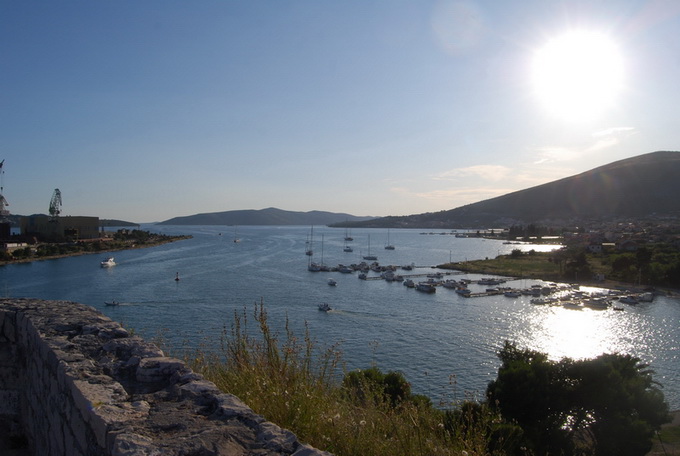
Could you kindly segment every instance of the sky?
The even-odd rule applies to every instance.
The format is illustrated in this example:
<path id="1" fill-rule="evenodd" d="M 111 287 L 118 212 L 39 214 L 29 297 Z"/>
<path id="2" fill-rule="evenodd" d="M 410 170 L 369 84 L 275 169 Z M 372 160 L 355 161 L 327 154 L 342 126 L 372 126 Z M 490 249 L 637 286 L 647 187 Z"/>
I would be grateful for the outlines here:
<path id="1" fill-rule="evenodd" d="M 659 150 L 680 150 L 680 3 L 676 0 L 461 0 L 337 0 L 185 0 L 22 1 L 0 0 L 0 153 L 3 193 L 12 214 L 47 213 L 54 188 L 61 189 L 62 215 L 95 216 L 144 223 L 200 213 L 273 207 L 293 211 L 322 210 L 364 216 L 406 215 L 447 210 L 587 171 L 611 162 Z"/>

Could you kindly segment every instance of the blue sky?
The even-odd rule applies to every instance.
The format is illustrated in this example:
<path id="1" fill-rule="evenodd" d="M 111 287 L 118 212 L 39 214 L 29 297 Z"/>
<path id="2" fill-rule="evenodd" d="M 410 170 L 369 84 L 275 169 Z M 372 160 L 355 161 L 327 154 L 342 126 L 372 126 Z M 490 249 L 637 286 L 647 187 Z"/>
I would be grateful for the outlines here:
<path id="1" fill-rule="evenodd" d="M 146 222 L 199 213 L 272 207 L 297 211 L 322 210 L 372 216 L 402 215 L 445 210 L 576 174 L 614 161 L 658 150 L 680 150 L 680 2 L 671 0 L 531 1 L 386 1 L 172 1 L 0 1 L 0 160 L 4 159 L 3 192 L 13 214 L 46 213 L 54 188 L 62 190 L 64 215 L 86 215 Z M 537 55 L 557 38 L 579 31 L 589 37 L 604 36 L 616 52 L 616 70 L 593 95 L 580 87 L 551 89 L 580 103 L 567 114 L 537 90 Z M 609 97 L 596 106 L 593 98 L 615 86 Z M 609 57 L 596 55 L 589 70 Z"/>

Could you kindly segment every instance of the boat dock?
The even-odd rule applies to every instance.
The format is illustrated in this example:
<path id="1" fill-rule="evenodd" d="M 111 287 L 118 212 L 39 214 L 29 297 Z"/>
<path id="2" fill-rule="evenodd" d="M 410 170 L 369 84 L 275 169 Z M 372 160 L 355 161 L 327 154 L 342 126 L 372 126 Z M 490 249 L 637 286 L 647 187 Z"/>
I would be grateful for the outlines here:
<path id="1" fill-rule="evenodd" d="M 399 276 L 405 280 L 416 278 L 420 278 L 424 277 L 433 278 L 433 273 L 417 273 L 415 274 L 399 274 Z M 442 276 L 457 275 L 467 274 L 465 272 L 459 271 L 453 271 L 452 272 L 438 273 Z M 384 276 L 378 275 L 380 276 L 367 276 L 366 278 L 362 278 L 362 280 L 384 280 Z"/>
<path id="2" fill-rule="evenodd" d="M 467 298 L 480 297 L 484 297 L 489 296 L 500 295 L 504 293 L 504 291 L 500 290 L 493 290 L 495 291 L 491 291 L 471 293 L 462 294 L 460 295 Z"/>

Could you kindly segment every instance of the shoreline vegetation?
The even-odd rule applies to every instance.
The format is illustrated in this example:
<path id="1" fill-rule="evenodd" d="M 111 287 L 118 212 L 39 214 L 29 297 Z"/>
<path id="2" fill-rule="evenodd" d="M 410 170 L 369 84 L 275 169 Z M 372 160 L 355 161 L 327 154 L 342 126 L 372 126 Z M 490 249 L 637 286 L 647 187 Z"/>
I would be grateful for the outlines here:
<path id="1" fill-rule="evenodd" d="M 677 444 L 677 412 L 668 413 L 668 407 L 649 370 L 639 359 L 625 355 L 603 355 L 595 359 L 550 361 L 545 354 L 520 348 L 507 341 L 499 356 L 503 363 L 494 382 L 490 383 L 486 394 L 493 400 L 457 399 L 455 377 L 451 378 L 450 389 L 435 405 L 430 398 L 412 393 L 407 379 L 399 372 L 382 372 L 375 363 L 365 369 L 346 371 L 338 345 L 318 347 L 307 326 L 303 338 L 293 334 L 287 318 L 281 336 L 270 328 L 264 304 L 260 301 L 252 310 L 235 311 L 231 329 L 225 326 L 221 339 L 221 350 L 191 349 L 179 354 L 193 370 L 215 384 L 222 391 L 239 397 L 258 414 L 296 434 L 301 441 L 338 456 L 356 455 L 381 456 L 439 455 L 494 456 L 555 454 L 622 454 L 642 456 L 658 449 L 653 439 L 662 441 L 664 449 L 675 449 Z M 543 392 L 538 405 L 526 400 L 535 389 Z M 603 389 L 612 392 L 608 395 L 596 393 Z M 578 415 L 583 410 L 590 410 L 590 415 Z M 519 415 L 513 412 L 513 406 L 520 409 Z M 612 385 L 610 378 L 621 379 Z"/>
<path id="2" fill-rule="evenodd" d="M 610 259 L 607 255 L 587 255 L 580 253 L 571 257 L 561 251 L 547 252 L 523 252 L 516 250 L 510 254 L 484 259 L 445 263 L 435 266 L 440 269 L 454 270 L 469 273 L 507 277 L 519 279 L 535 279 L 549 282 L 572 283 L 587 286 L 610 289 L 622 289 L 633 291 L 649 290 L 653 288 L 655 292 L 677 297 L 680 296 L 680 288 L 672 286 L 653 284 L 646 284 L 635 281 L 621 280 L 615 276 L 611 277 L 612 267 Z"/>
<path id="3" fill-rule="evenodd" d="M 192 238 L 192 235 L 181 235 L 173 236 L 162 234 L 152 233 L 148 231 L 136 230 L 120 230 L 115 233 L 110 233 L 109 237 L 89 240 L 82 240 L 58 243 L 41 243 L 31 244 L 15 250 L 11 253 L 5 252 L 0 256 L 0 267 L 5 265 L 63 258 L 73 256 L 95 254 L 152 247 Z"/>

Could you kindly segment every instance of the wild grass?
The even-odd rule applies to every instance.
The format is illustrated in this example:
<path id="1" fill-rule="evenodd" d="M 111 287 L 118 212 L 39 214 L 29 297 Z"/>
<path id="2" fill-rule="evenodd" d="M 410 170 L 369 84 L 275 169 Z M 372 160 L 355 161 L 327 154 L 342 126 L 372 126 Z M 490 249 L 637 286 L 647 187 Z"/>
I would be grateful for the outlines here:
<path id="1" fill-rule="evenodd" d="M 200 350 L 186 359 L 193 370 L 202 374 L 224 391 L 238 396 L 258 414 L 296 434 L 299 440 L 340 456 L 359 455 L 374 456 L 455 455 L 503 454 L 489 451 L 489 438 L 498 419 L 481 404 L 466 411 L 436 409 L 424 400 L 404 400 L 395 405 L 378 386 L 364 383 L 358 391 L 342 387 L 343 363 L 337 346 L 320 349 L 313 340 L 306 325 L 304 335 L 301 340 L 291 331 L 287 319 L 283 338 L 271 330 L 264 304 L 255 305 L 252 315 L 256 328 L 251 328 L 247 310 L 236 312 L 230 329 L 225 328 L 219 353 Z"/>

